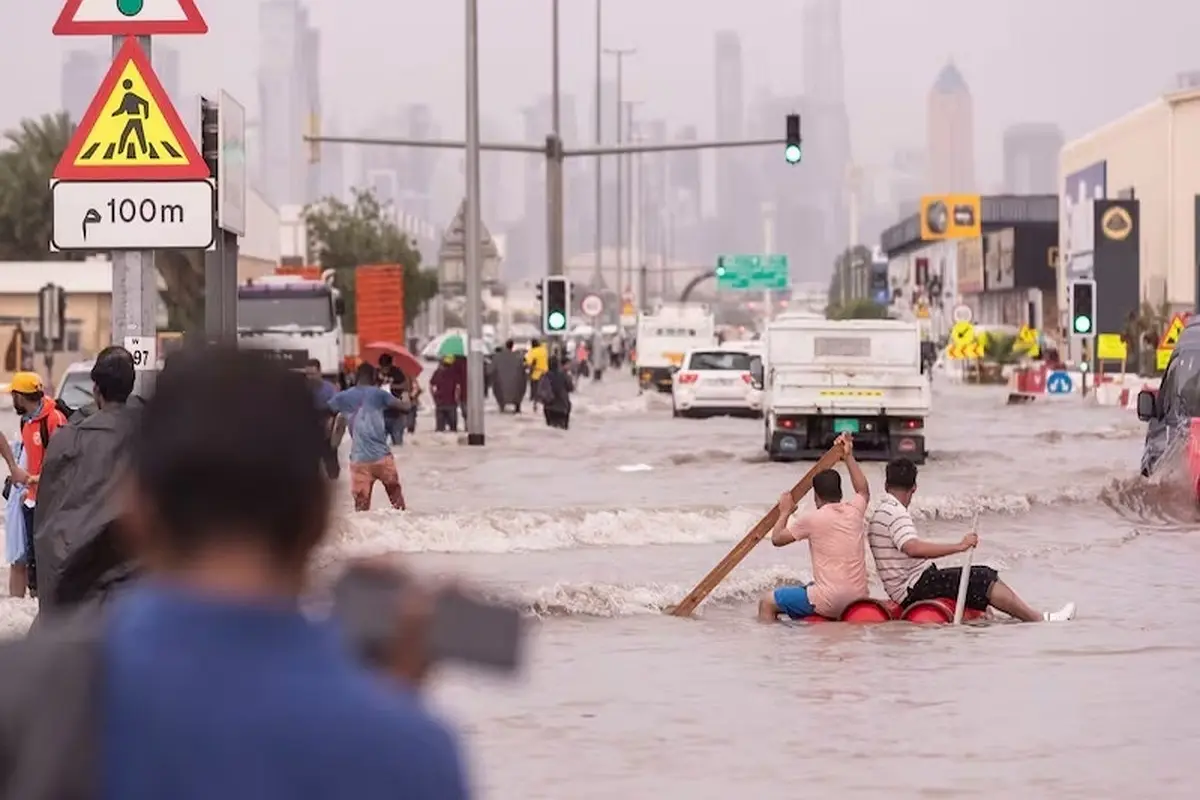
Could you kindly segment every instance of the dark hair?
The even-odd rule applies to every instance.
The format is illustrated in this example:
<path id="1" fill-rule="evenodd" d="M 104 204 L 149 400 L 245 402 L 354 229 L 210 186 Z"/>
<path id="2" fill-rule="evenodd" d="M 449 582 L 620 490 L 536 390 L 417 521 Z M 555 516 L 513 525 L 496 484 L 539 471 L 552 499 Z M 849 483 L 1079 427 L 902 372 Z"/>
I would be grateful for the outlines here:
<path id="1" fill-rule="evenodd" d="M 509 351 L 514 350 L 515 344 L 514 340 L 509 337 L 504 344 L 504 348 Z"/>
<path id="2" fill-rule="evenodd" d="M 154 515 L 159 542 L 176 558 L 184 558 L 207 547 L 232 542 L 258 544 L 289 568 L 302 563 L 324 534 L 331 490 L 322 470 L 322 458 L 328 447 L 322 419 L 303 376 L 253 354 L 224 345 L 177 353 L 171 369 L 160 373 L 154 393 L 140 416 L 131 448 L 132 474 Z M 253 396 L 254 402 L 229 404 L 230 396 Z"/>
<path id="3" fill-rule="evenodd" d="M 540 346 L 541 342 L 539 339 L 535 338 L 531 340 L 531 348 Z"/>
<path id="4" fill-rule="evenodd" d="M 319 370 L 321 369 L 321 363 L 319 359 L 315 358 L 311 358 L 306 361 L 305 368 L 315 368 Z"/>
<path id="5" fill-rule="evenodd" d="M 392 354 L 384 353 L 379 356 L 379 368 L 388 367 L 392 366 L 394 362 Z"/>
<path id="6" fill-rule="evenodd" d="M 914 462 L 907 458 L 902 457 L 891 460 L 885 467 L 885 489 L 895 488 L 900 490 L 909 491 L 915 488 L 918 470 Z"/>
<path id="7" fill-rule="evenodd" d="M 377 374 L 375 367 L 368 363 L 361 363 L 356 370 L 356 381 L 359 383 L 375 383 Z"/>
<path id="8" fill-rule="evenodd" d="M 101 399 L 113 403 L 125 403 L 133 391 L 136 376 L 132 354 L 122 346 L 109 346 L 99 352 L 90 373 L 90 377 Z"/>
<path id="9" fill-rule="evenodd" d="M 840 474 L 836 470 L 826 469 L 814 476 L 812 483 L 813 494 L 822 501 L 828 503 L 842 502 L 843 494 Z"/>

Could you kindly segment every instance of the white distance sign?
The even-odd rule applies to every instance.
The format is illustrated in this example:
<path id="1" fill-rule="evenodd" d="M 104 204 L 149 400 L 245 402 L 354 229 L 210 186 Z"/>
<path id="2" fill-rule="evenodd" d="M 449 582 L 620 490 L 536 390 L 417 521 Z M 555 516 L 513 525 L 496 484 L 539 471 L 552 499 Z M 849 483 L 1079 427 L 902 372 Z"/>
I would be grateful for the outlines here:
<path id="1" fill-rule="evenodd" d="M 135 371 L 153 371 L 157 369 L 157 341 L 155 336 L 126 336 L 124 340 L 124 348 L 130 352 L 133 357 Z"/>
<path id="2" fill-rule="evenodd" d="M 215 189 L 211 180 L 192 181 L 83 181 L 52 181 L 53 217 L 52 250 L 77 250 L 94 251 L 117 250 L 213 249 L 215 243 L 213 214 Z"/>
<path id="3" fill-rule="evenodd" d="M 603 301 L 598 295 L 586 295 L 581 302 L 581 309 L 584 315 L 592 317 L 599 316 L 603 311 Z"/>

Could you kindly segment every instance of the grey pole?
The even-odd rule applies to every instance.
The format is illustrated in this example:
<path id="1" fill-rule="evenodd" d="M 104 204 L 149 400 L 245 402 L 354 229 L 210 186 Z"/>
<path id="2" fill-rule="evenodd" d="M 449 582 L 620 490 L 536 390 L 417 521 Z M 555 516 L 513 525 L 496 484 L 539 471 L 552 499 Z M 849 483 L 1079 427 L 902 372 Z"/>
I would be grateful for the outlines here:
<path id="1" fill-rule="evenodd" d="M 627 154 L 618 157 L 624 177 L 622 184 L 624 191 L 623 203 L 624 217 L 624 229 L 628 252 L 628 278 L 631 289 L 633 284 L 633 271 L 637 265 L 634 254 L 637 243 L 635 236 L 633 208 L 633 155 Z M 639 101 L 626 101 L 624 118 L 625 128 L 625 142 L 636 143 L 634 132 L 634 113 Z"/>
<path id="2" fill-rule="evenodd" d="M 485 442 L 484 425 L 484 409 L 481 275 L 482 263 L 480 204 L 480 151 L 478 35 L 477 0 L 466 0 L 466 216 L 465 225 L 466 247 L 465 253 L 466 317 L 468 341 L 467 418 L 467 445 L 483 446 Z"/>
<path id="3" fill-rule="evenodd" d="M 111 340 L 113 345 L 124 345 L 126 337 L 138 337 L 149 338 L 157 336 L 157 277 L 153 251 L 116 251 L 111 254 L 112 272 Z M 138 371 L 133 392 L 145 398 L 153 389 L 154 371 Z M 139 35 L 138 40 L 147 58 L 151 59 L 151 37 Z M 115 60 L 124 42 L 125 37 L 115 35 L 112 39 L 112 55 Z"/>
<path id="4" fill-rule="evenodd" d="M 603 47 L 602 18 L 603 0 L 595 0 L 596 5 L 595 38 L 595 146 L 599 148 L 602 144 L 603 133 L 602 120 L 603 115 L 602 100 Z M 594 278 L 595 288 L 599 289 L 603 283 L 603 259 L 602 255 L 603 245 L 603 189 L 602 176 L 603 158 L 596 158 L 594 164 L 595 174 L 595 274 Z"/>
<path id="5" fill-rule="evenodd" d="M 563 204 L 563 184 L 562 171 L 560 73 L 560 45 L 559 0 L 552 0 L 552 135 L 547 140 L 546 188 L 547 218 L 547 271 L 549 275 L 565 275 L 565 259 Z"/>

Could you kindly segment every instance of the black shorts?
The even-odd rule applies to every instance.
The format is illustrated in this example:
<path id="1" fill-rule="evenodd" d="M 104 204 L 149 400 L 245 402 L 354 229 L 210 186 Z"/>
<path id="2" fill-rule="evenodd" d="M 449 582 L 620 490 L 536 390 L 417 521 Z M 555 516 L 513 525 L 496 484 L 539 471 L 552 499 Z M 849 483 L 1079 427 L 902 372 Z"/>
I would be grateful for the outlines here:
<path id="1" fill-rule="evenodd" d="M 902 605 L 907 606 L 918 601 L 945 598 L 956 600 L 962 572 L 962 567 L 942 568 L 932 564 L 921 575 L 908 592 Z M 966 604 L 970 610 L 985 611 L 989 605 L 988 598 L 991 588 L 999 579 L 998 571 L 987 566 L 972 566 L 968 580 Z"/>

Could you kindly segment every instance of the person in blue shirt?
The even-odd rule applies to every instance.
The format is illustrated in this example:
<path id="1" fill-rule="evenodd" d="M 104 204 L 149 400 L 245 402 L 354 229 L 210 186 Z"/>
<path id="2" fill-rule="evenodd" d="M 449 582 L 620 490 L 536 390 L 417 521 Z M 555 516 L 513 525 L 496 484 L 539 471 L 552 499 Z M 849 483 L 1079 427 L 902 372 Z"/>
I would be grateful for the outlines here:
<path id="1" fill-rule="evenodd" d="M 400 510 L 407 509 L 394 457 L 388 442 L 388 426 L 384 411 L 401 408 L 401 400 L 378 386 L 376 369 L 372 365 L 364 363 L 356 370 L 356 385 L 338 393 L 329 400 L 328 407 L 345 418 L 352 440 L 349 459 L 351 492 L 356 511 L 365 511 L 370 509 L 372 491 L 376 481 L 381 482 L 393 507 Z"/>
<path id="2" fill-rule="evenodd" d="M 301 376 L 246 352 L 223 347 L 184 357 L 162 373 L 141 418 L 131 455 L 131 488 L 122 528 L 125 543 L 147 569 L 143 581 L 114 598 L 107 608 L 101 642 L 97 713 L 96 799 L 103 800 L 396 800 L 466 800 L 469 795 L 458 745 L 449 730 L 428 712 L 413 688 L 394 676 L 369 671 L 356 661 L 333 622 L 316 622 L 302 613 L 299 600 L 328 527 L 332 485 L 320 471 L 326 442 L 324 423 Z M 397 610 L 397 649 L 420 639 L 405 635 L 403 609 Z M 253 402 L 228 404 L 233 396 L 252 397 Z"/>
<path id="3" fill-rule="evenodd" d="M 316 406 L 321 414 L 328 436 L 328 445 L 327 452 L 323 460 L 327 474 L 331 480 L 336 480 L 340 474 L 340 466 L 337 453 L 338 433 L 336 425 L 337 414 L 329 408 L 329 402 L 337 393 L 337 388 L 323 377 L 319 359 L 309 359 L 306 364 L 304 372 L 313 395 Z"/>

